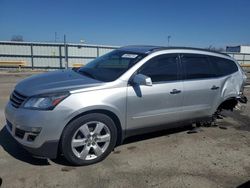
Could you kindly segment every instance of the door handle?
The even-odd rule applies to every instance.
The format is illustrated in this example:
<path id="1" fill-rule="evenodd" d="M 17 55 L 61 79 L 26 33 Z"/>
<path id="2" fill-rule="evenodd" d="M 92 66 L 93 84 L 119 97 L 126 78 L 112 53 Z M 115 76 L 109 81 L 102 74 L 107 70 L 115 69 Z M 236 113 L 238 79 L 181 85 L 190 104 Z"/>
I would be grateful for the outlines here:
<path id="1" fill-rule="evenodd" d="M 174 89 L 169 93 L 172 94 L 176 94 L 181 93 L 181 90 Z"/>
<path id="2" fill-rule="evenodd" d="M 220 88 L 220 87 L 213 85 L 211 88 L 211 90 L 216 90 Z"/>

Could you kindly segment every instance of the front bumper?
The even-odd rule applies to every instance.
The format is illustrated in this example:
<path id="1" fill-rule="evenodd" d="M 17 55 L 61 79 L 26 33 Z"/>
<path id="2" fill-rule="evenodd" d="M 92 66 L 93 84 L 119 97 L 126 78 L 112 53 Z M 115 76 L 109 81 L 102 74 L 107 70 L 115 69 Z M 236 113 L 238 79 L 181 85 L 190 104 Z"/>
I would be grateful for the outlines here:
<path id="1" fill-rule="evenodd" d="M 53 159 L 57 158 L 58 147 L 59 141 L 57 140 L 53 141 L 48 141 L 43 144 L 43 145 L 38 148 L 33 148 L 25 146 L 23 146 L 23 148 L 33 155 L 35 156 L 47 158 Z"/>
<path id="2" fill-rule="evenodd" d="M 8 120 L 6 120 L 7 124 L 6 127 L 11 136 L 13 136 L 23 148 L 33 155 L 39 157 L 41 157 L 53 159 L 57 157 L 58 148 L 59 142 L 59 140 L 47 141 L 43 143 L 40 147 L 36 148 L 31 147 L 23 145 L 22 142 L 24 140 L 28 141 L 26 142 L 30 142 L 35 141 L 32 139 L 33 140 L 29 140 L 29 136 L 33 136 L 34 139 L 38 136 L 38 134 L 29 132 L 13 126 Z"/>
<path id="3" fill-rule="evenodd" d="M 23 146 L 26 150 L 36 156 L 44 157 L 49 158 L 53 158 L 57 157 L 58 145 L 62 131 L 68 120 L 64 114 L 70 114 L 63 109 L 61 110 L 59 109 L 51 111 L 45 111 L 31 110 L 19 108 L 14 108 L 9 102 L 5 109 L 5 115 L 7 124 L 6 127 L 8 131 L 17 142 Z"/>

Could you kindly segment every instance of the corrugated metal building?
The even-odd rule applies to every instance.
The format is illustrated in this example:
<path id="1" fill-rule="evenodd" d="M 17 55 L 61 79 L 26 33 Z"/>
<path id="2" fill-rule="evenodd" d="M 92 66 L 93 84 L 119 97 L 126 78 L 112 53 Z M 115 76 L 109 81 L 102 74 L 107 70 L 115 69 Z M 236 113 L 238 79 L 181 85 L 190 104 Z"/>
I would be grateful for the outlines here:
<path id="1" fill-rule="evenodd" d="M 68 63 L 69 67 L 71 67 L 75 64 L 85 64 L 99 56 L 118 48 L 117 46 L 96 45 L 67 43 L 66 45 L 63 43 L 51 43 L 29 42 L 20 42 L 0 41 L 0 61 L 22 61 L 26 62 L 27 67 L 42 68 L 64 68 L 65 64 L 65 54 L 69 62 Z"/>
<path id="2" fill-rule="evenodd" d="M 95 58 L 113 50 L 119 47 L 117 46 L 97 45 L 81 44 L 77 44 L 69 43 L 65 45 L 64 43 L 55 43 L 33 42 L 18 42 L 4 41 L 0 41 L 0 66 L 2 61 L 20 61 L 25 62 L 27 68 L 35 68 L 52 69 L 65 68 L 65 54 L 68 60 L 68 66 L 72 67 L 76 64 L 84 65 Z M 250 67 L 250 46 L 228 46 L 226 53 L 235 58 L 242 66 L 246 66 Z"/>

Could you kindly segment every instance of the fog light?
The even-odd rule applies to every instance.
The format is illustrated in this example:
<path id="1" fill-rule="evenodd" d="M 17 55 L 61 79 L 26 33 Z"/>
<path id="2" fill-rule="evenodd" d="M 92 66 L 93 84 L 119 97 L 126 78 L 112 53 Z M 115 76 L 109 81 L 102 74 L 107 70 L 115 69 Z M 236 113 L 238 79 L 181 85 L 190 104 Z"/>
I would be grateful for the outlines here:
<path id="1" fill-rule="evenodd" d="M 38 135 L 28 135 L 27 140 L 28 141 L 34 141 L 37 136 Z"/>

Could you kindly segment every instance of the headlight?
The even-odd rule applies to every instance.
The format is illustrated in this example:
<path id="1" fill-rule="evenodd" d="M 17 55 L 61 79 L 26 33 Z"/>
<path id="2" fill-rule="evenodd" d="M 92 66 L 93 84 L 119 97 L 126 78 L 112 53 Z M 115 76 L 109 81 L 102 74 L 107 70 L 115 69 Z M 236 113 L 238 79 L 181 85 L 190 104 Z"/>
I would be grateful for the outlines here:
<path id="1" fill-rule="evenodd" d="M 45 110 L 52 110 L 63 100 L 68 96 L 69 96 L 69 93 L 56 93 L 54 94 L 42 95 L 30 97 L 27 101 L 26 99 L 25 103 L 21 106 L 24 108 L 30 109 Z"/>

